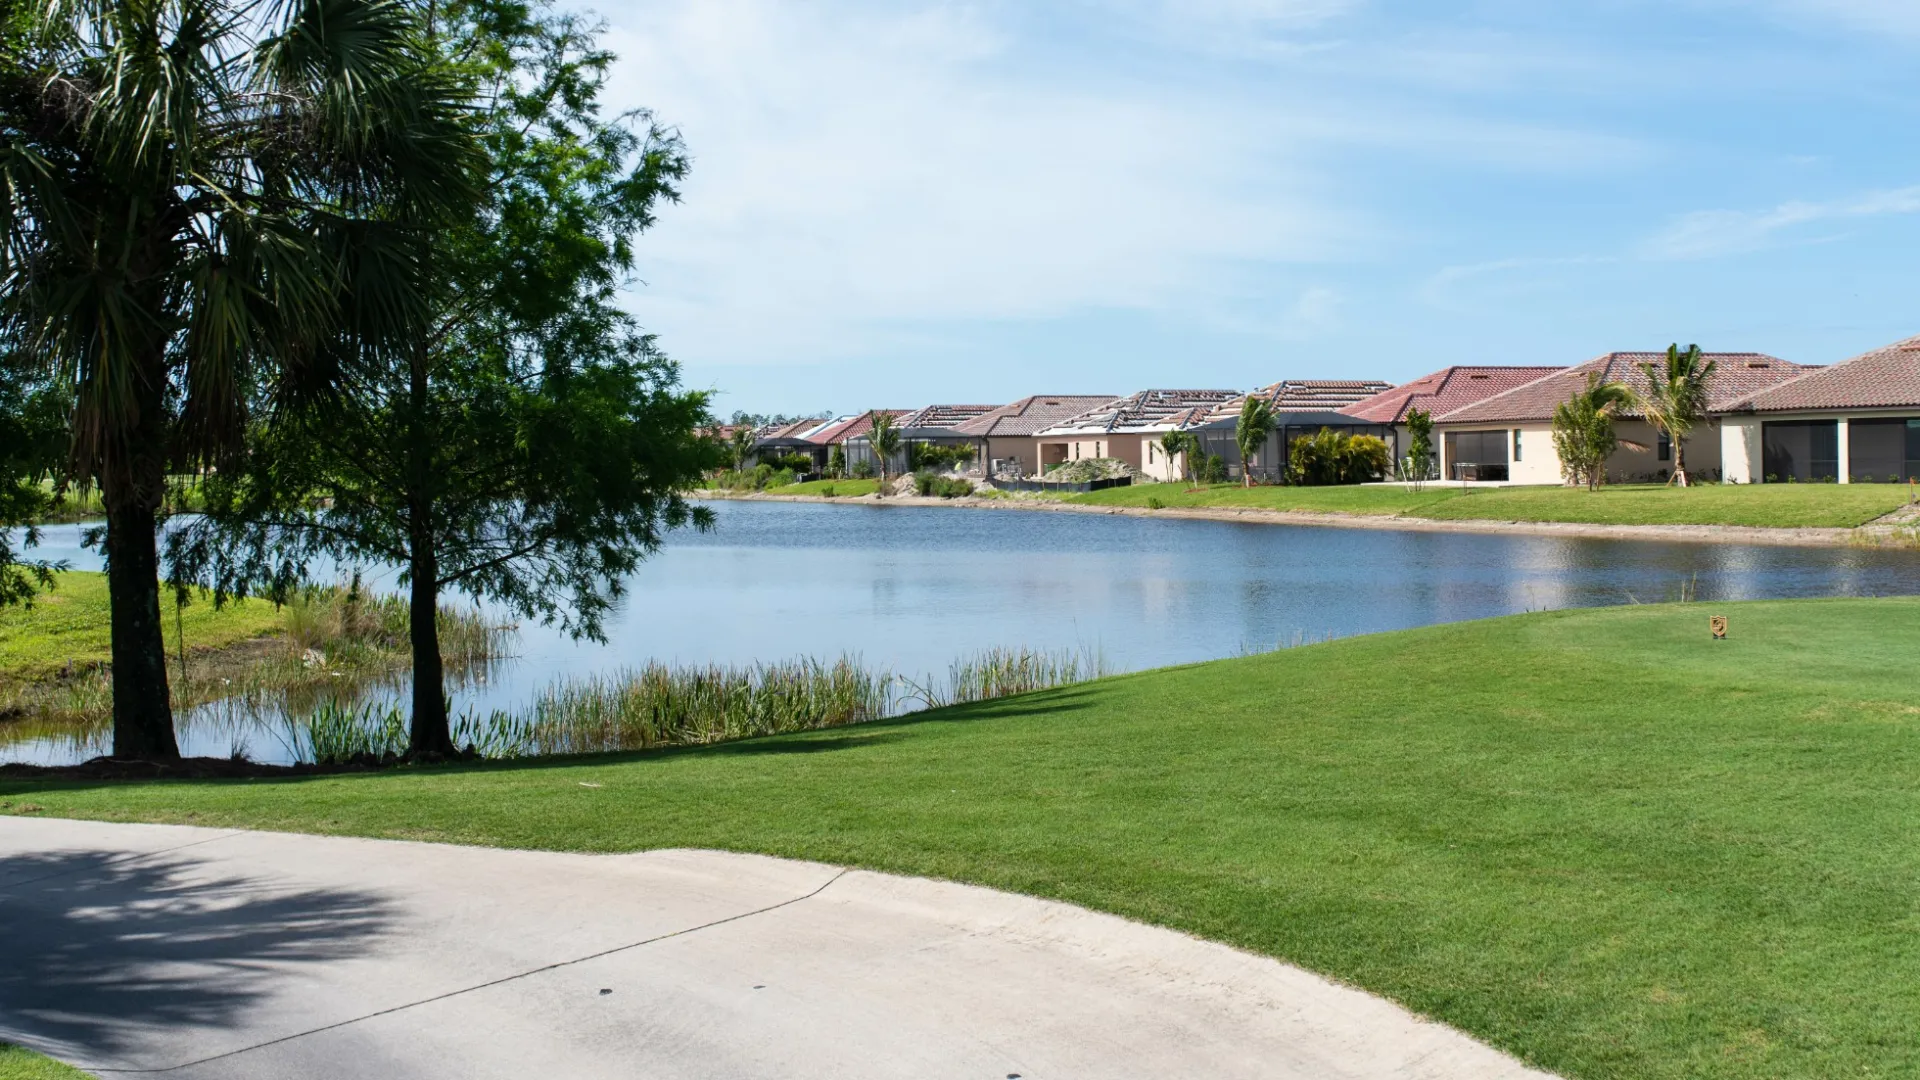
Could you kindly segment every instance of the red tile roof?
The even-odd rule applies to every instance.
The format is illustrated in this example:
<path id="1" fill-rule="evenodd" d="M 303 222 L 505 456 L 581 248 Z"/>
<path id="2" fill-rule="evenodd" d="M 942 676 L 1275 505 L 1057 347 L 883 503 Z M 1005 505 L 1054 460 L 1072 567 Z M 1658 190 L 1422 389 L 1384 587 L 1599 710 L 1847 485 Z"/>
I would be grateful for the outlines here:
<path id="1" fill-rule="evenodd" d="M 872 429 L 872 413 L 876 411 L 890 415 L 897 420 L 911 413 L 915 410 L 899 409 L 881 409 L 868 411 L 840 422 L 816 434 L 812 441 L 825 445 L 844 442 L 848 439 L 865 435 Z"/>
<path id="2" fill-rule="evenodd" d="M 1455 366 L 1448 367 L 1357 402 L 1338 411 L 1376 423 L 1391 424 L 1401 422 L 1412 408 L 1419 408 L 1436 417 L 1563 370 L 1555 366 Z"/>
<path id="3" fill-rule="evenodd" d="M 1113 395 L 1038 395 L 1008 404 L 958 425 L 954 432 L 979 437 L 1006 437 L 1029 436 L 1088 410 L 1116 400 Z"/>
<path id="4" fill-rule="evenodd" d="M 1764 390 L 1737 404 L 1733 411 L 1772 412 L 1835 409 L 1899 408 L 1920 406 L 1920 337 L 1913 337 L 1873 350 L 1832 366 L 1811 370 L 1791 380 Z"/>
<path id="5" fill-rule="evenodd" d="M 1650 386 L 1639 364 L 1665 361 L 1665 352 L 1618 352 L 1608 354 L 1435 417 L 1437 423 L 1478 423 L 1539 422 L 1551 420 L 1554 409 L 1584 387 L 1589 373 L 1598 373 L 1603 382 L 1619 382 L 1640 393 Z M 1714 361 L 1717 369 L 1708 381 L 1708 412 L 1719 413 L 1759 391 L 1792 378 L 1809 369 L 1778 358 L 1756 353 L 1705 353 L 1703 358 Z M 1621 416 L 1637 416 L 1637 411 L 1630 406 L 1620 411 Z"/>

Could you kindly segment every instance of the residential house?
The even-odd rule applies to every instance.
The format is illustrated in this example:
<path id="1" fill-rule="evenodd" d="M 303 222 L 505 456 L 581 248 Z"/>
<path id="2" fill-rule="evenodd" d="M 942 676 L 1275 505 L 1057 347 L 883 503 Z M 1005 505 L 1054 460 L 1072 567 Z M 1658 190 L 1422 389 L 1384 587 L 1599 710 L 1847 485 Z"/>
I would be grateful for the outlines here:
<path id="1" fill-rule="evenodd" d="M 1387 437 L 1394 462 L 1401 462 L 1409 452 L 1411 436 L 1405 421 L 1415 408 L 1434 418 L 1563 370 L 1560 366 L 1470 366 L 1454 365 L 1404 383 L 1342 408 L 1340 412 L 1373 423 L 1392 427 Z M 1428 464 L 1432 475 L 1438 475 L 1438 446 Z"/>
<path id="2" fill-rule="evenodd" d="M 828 446 L 817 439 L 818 434 L 841 421 L 831 418 L 809 418 L 772 427 L 759 435 L 754 444 L 754 454 L 763 461 L 779 456 L 805 455 L 810 460 L 810 467 L 803 471 L 815 473 L 823 472 L 827 466 Z"/>
<path id="3" fill-rule="evenodd" d="M 887 472 L 891 475 L 909 471 L 914 445 L 973 447 L 974 440 L 970 436 L 955 433 L 958 426 L 994 410 L 992 405 L 930 405 L 898 415 L 896 423 L 901 435 L 901 448 L 888 463 Z M 867 429 L 847 438 L 845 451 L 850 469 L 863 462 L 876 461 L 869 436 L 870 422 Z"/>
<path id="4" fill-rule="evenodd" d="M 826 461 L 830 462 L 833 448 L 839 445 L 846 466 L 850 471 L 854 468 L 856 448 L 861 456 L 859 460 L 872 461 L 871 451 L 865 438 L 871 429 L 875 413 L 885 414 L 897 421 L 913 412 L 909 409 L 880 409 L 865 411 L 836 421 L 810 436 L 824 451 Z"/>
<path id="5" fill-rule="evenodd" d="M 1104 402 L 1041 431 L 1035 438 L 1041 472 L 1073 460 L 1114 457 L 1140 474 L 1171 480 L 1178 475 L 1179 461 L 1168 461 L 1157 444 L 1162 434 L 1194 426 L 1221 403 L 1241 396 L 1233 390 L 1177 390 L 1155 389 Z"/>
<path id="6" fill-rule="evenodd" d="M 1441 476 L 1448 479 L 1510 482 L 1517 484 L 1556 484 L 1565 482 L 1551 433 L 1554 409 L 1585 388 L 1589 376 L 1623 384 L 1638 394 L 1650 388 L 1641 364 L 1665 365 L 1665 353 L 1615 351 L 1435 417 L 1436 438 L 1441 444 Z M 1722 465 L 1720 415 L 1762 391 L 1810 370 L 1778 358 L 1756 353 L 1707 353 L 1716 370 L 1707 383 L 1707 419 L 1689 439 L 1685 449 L 1689 471 L 1705 479 L 1719 478 Z M 1631 404 L 1617 411 L 1616 428 L 1622 444 L 1607 464 L 1608 476 L 1616 481 L 1665 479 L 1672 467 L 1672 448 Z"/>
<path id="7" fill-rule="evenodd" d="M 977 447 L 972 473 L 986 477 L 1005 477 L 1014 479 L 1040 474 L 1039 433 L 1075 416 L 1115 400 L 1114 395 L 1036 395 L 995 409 L 955 426 L 952 432 L 975 440 Z"/>
<path id="8" fill-rule="evenodd" d="M 1194 427 L 1202 454 L 1221 457 L 1230 479 L 1244 479 L 1246 468 L 1242 463 L 1237 435 L 1239 418 L 1249 396 L 1267 399 L 1277 424 L 1250 465 L 1256 480 L 1275 483 L 1284 481 L 1292 441 L 1326 429 L 1386 438 L 1392 435 L 1391 425 L 1383 425 L 1344 414 L 1338 411 L 1392 388 L 1390 383 L 1373 380 L 1285 380 L 1246 394 L 1237 395 L 1217 406 Z M 1177 479 L 1179 473 L 1161 479 Z"/>
<path id="9" fill-rule="evenodd" d="M 1729 407 L 1719 426 L 1723 479 L 1737 483 L 1835 480 L 1840 483 L 1912 481 L 1920 478 L 1920 337 L 1913 337 L 1868 352 L 1829 367 L 1815 369 L 1751 395 Z"/>

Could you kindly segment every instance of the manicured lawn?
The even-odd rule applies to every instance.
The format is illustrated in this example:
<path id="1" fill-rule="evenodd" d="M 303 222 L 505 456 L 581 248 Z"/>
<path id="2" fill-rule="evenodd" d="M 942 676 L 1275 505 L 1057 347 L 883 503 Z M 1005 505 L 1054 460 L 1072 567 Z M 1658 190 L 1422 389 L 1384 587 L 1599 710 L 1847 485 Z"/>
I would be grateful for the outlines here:
<path id="1" fill-rule="evenodd" d="M 1700 524 L 1769 527 L 1857 527 L 1902 507 L 1909 499 L 1905 485 L 1867 484 L 1831 485 L 1710 485 L 1687 489 L 1650 485 L 1616 485 L 1593 492 L 1556 487 L 1480 489 L 1420 511 L 1420 516 L 1443 519 L 1489 518 L 1501 520 L 1619 524 Z"/>
<path id="2" fill-rule="evenodd" d="M 1908 502 L 1907 488 L 1896 485 L 1708 485 L 1684 490 L 1658 485 L 1613 485 L 1595 492 L 1561 487 L 1486 488 L 1467 490 L 1431 487 L 1417 494 L 1398 487 L 1351 486 L 1318 488 L 1217 486 L 1197 488 L 1176 484 L 1145 484 L 1068 497 L 1072 501 L 1094 505 L 1147 506 L 1152 499 L 1167 507 L 1221 507 L 1406 516 L 1445 520 L 1477 519 L 1608 524 L 1730 525 L 1764 527 L 1857 527 L 1893 511 Z"/>
<path id="3" fill-rule="evenodd" d="M 36 597 L 33 608 L 0 607 L 0 682 L 38 679 L 63 668 L 71 659 L 77 668 L 110 660 L 110 618 L 105 575 L 79 571 L 60 574 L 57 589 Z M 251 601 L 216 611 L 211 601 L 196 599 L 185 607 L 181 619 L 189 650 L 217 648 L 249 639 L 279 633 L 285 626 L 285 612 L 265 602 Z M 162 610 L 165 637 L 170 655 L 179 649 L 171 593 L 163 589 Z"/>
<path id="4" fill-rule="evenodd" d="M 90 1075 L 31 1051 L 11 1044 L 0 1043 L 0 1080 L 90 1080 Z"/>
<path id="5" fill-rule="evenodd" d="M 1643 607 L 1549 613 L 1341 641 L 1266 655 L 1145 673 L 888 724 L 620 758 L 272 781 L 102 785 L 0 780 L 0 811 L 184 822 L 606 852 L 683 845 L 755 851 L 983 883 L 1121 913 L 1288 959 L 1398 1000 L 1572 1078 L 1893 1077 L 1920 1073 L 1920 683 L 1920 600 L 1870 600 Z M 1730 615 L 1731 640 L 1710 641 L 1707 616 Z"/>
<path id="6" fill-rule="evenodd" d="M 770 488 L 766 489 L 768 494 L 787 495 L 808 495 L 842 497 L 857 497 L 875 494 L 880 484 L 877 479 L 842 479 L 813 481 Z"/>
<path id="7" fill-rule="evenodd" d="M 1459 495 L 1459 491 L 1428 488 L 1418 494 L 1399 487 L 1371 486 L 1311 487 L 1267 486 L 1248 488 L 1237 485 L 1196 486 L 1168 483 L 1135 485 L 1070 496 L 1068 501 L 1092 505 L 1146 507 L 1152 499 L 1167 507 L 1218 507 L 1378 515 L 1414 514 Z"/>

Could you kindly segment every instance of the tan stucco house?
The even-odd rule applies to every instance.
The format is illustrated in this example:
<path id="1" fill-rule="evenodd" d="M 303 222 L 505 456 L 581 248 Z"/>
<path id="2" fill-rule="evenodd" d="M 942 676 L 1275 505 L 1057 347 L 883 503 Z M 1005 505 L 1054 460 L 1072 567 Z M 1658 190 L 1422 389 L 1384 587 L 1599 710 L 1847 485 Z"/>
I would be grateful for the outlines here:
<path id="1" fill-rule="evenodd" d="M 1829 367 L 1808 370 L 1794 378 L 1751 395 L 1729 407 L 1719 426 L 1724 478 L 1729 482 L 1903 482 L 1920 478 L 1920 336 L 1881 347 Z"/>

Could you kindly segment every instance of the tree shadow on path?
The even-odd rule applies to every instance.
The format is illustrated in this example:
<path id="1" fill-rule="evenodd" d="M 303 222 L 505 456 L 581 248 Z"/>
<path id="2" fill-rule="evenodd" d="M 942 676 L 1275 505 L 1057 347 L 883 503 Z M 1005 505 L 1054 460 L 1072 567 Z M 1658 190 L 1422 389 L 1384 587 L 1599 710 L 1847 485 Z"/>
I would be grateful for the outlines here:
<path id="1" fill-rule="evenodd" d="M 375 894 L 340 889 L 280 887 L 208 868 L 188 853 L 133 856 L 99 849 L 0 856 L 0 1034 L 16 1040 L 74 1047 L 97 1059 L 126 1056 L 167 1042 L 177 1047 L 182 1030 L 214 1031 L 239 1027 L 293 967 L 358 955 L 393 922 L 393 904 Z M 179 1061 L 142 1061 L 148 1068 L 175 1065 Z"/>

